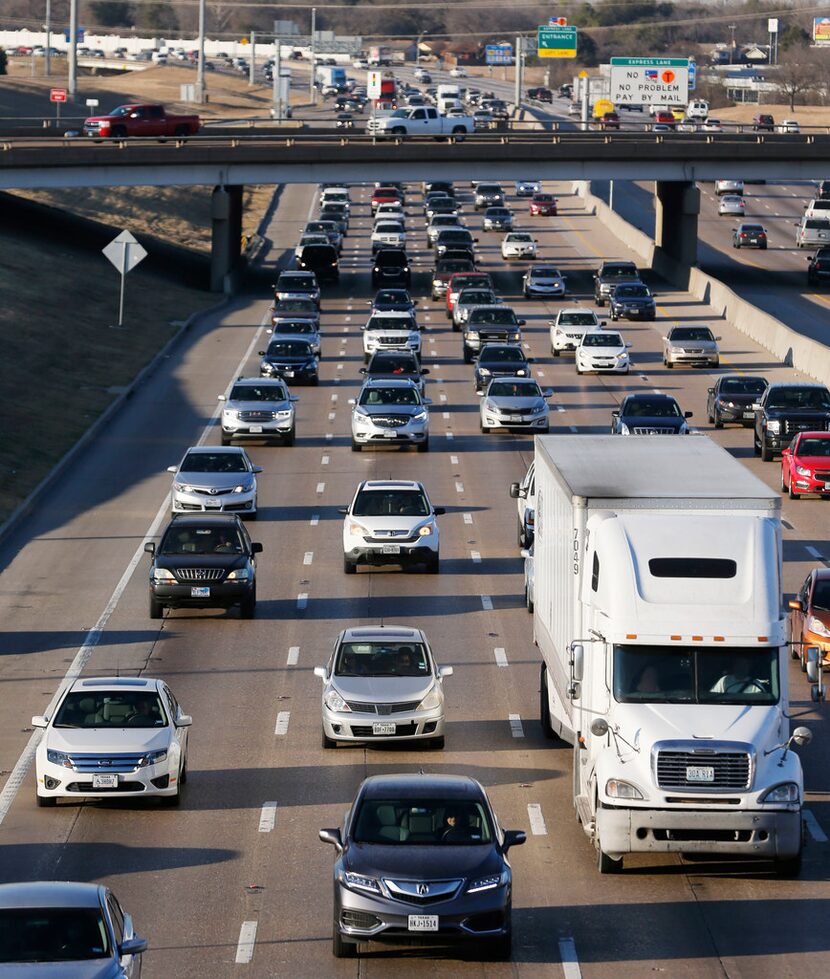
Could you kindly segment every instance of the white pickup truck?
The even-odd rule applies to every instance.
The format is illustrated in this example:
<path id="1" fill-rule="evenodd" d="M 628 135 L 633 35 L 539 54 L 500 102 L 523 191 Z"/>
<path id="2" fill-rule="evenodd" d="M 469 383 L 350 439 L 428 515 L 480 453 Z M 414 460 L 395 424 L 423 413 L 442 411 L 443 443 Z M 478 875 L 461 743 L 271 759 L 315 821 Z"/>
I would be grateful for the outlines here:
<path id="1" fill-rule="evenodd" d="M 396 136 L 426 135 L 437 138 L 451 136 L 462 137 L 475 131 L 474 119 L 470 116 L 459 116 L 447 117 L 440 114 L 436 108 L 428 106 L 399 109 L 387 117 L 370 118 L 367 123 L 367 130 L 370 134 Z"/>

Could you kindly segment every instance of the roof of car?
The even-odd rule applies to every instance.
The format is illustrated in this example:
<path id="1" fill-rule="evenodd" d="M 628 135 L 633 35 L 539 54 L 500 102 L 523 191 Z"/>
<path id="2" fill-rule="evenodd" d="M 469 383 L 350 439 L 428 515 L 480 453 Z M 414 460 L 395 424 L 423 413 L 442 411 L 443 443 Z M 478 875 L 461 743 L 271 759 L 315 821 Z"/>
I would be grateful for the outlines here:
<path id="1" fill-rule="evenodd" d="M 803 389 L 807 388 L 825 391 L 827 388 L 826 384 L 811 382 L 802 382 L 775 382 L 768 384 L 767 393 L 777 389 L 785 389 L 796 388 Z"/>
<path id="2" fill-rule="evenodd" d="M 182 513 L 174 514 L 168 527 L 174 524 L 177 526 L 204 526 L 206 523 L 211 524 L 232 524 L 236 526 L 242 526 L 242 521 L 237 513 L 230 512 L 214 513 L 202 512 L 200 513 L 195 512 L 191 513 Z"/>
<path id="3" fill-rule="evenodd" d="M 363 781 L 360 792 L 365 797 L 388 797 L 393 795 L 398 798 L 417 798 L 434 797 L 468 798 L 481 799 L 484 790 L 478 781 L 469 776 L 461 775 L 438 775 L 425 773 L 423 774 L 395 774 L 370 776 Z"/>
<path id="4" fill-rule="evenodd" d="M 0 908 L 24 908 L 69 907 L 97 908 L 101 906 L 103 886 L 95 883 L 88 883 L 57 881 L 44 881 L 40 882 L 21 882 L 0 884 Z"/>
<path id="5" fill-rule="evenodd" d="M 104 676 L 100 677 L 77 678 L 72 685 L 73 689 L 97 687 L 115 688 L 133 687 L 154 688 L 158 685 L 159 681 L 153 678 Z"/>
<path id="6" fill-rule="evenodd" d="M 186 455 L 191 454 L 213 454 L 219 452 L 226 454 L 246 455 L 244 447 L 238 446 L 228 446 L 203 445 L 199 446 L 192 446 L 186 450 Z"/>
<path id="7" fill-rule="evenodd" d="M 422 484 L 413 480 L 364 480 L 361 485 L 361 489 L 373 491 L 375 490 L 404 489 L 423 490 Z"/>
<path id="8" fill-rule="evenodd" d="M 240 376 L 233 382 L 234 386 L 238 384 L 247 384 L 261 386 L 277 386 L 282 387 L 286 384 L 282 378 L 274 378 L 246 377 Z"/>
<path id="9" fill-rule="evenodd" d="M 396 318 L 407 321 L 412 321 L 412 314 L 410 311 L 400 310 L 375 310 L 370 314 L 370 319 L 380 316 L 387 318 Z"/>
<path id="10" fill-rule="evenodd" d="M 415 381 L 411 378 L 393 378 L 367 377 L 362 387 L 377 387 L 381 386 L 386 387 L 393 387 L 417 389 L 418 387 Z"/>
<path id="11" fill-rule="evenodd" d="M 368 641 L 375 639 L 387 640 L 394 639 L 417 641 L 423 638 L 422 630 L 401 626 L 365 626 L 346 629 L 341 633 L 341 641 L 350 642 L 359 640 Z"/>

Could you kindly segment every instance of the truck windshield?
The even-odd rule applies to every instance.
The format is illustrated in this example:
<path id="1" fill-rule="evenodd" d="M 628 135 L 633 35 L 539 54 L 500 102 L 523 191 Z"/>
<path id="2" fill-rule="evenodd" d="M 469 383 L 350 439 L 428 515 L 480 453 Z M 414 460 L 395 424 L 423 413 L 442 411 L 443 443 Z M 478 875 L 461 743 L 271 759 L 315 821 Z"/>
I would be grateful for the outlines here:
<path id="1" fill-rule="evenodd" d="M 778 647 L 766 647 L 755 649 L 744 647 L 694 647 L 672 648 L 660 646 L 614 646 L 614 697 L 619 702 L 638 703 L 774 704 L 779 700 Z"/>

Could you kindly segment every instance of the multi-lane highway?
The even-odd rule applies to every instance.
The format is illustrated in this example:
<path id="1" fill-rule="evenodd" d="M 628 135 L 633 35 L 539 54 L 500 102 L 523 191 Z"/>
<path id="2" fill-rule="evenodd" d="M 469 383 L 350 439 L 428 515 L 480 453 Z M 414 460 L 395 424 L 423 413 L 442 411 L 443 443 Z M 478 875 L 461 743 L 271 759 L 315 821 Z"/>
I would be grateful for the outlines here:
<path id="1" fill-rule="evenodd" d="M 155 538 L 168 519 L 170 477 L 166 470 L 191 443 L 218 443 L 217 398 L 238 375 L 256 375 L 269 297 L 250 294 L 204 318 L 1 549 L 0 650 L 0 881 L 49 878 L 105 881 L 113 886 L 151 944 L 143 965 L 147 977 L 262 976 L 560 976 L 639 977 L 646 970 L 672 976 L 825 976 L 830 958 L 824 911 L 830 871 L 826 725 L 796 664 L 790 670 L 792 713 L 817 735 L 804 752 L 809 835 L 801 880 L 780 881 L 763 865 L 685 860 L 672 855 L 632 856 L 620 877 L 598 877 L 592 848 L 572 814 L 570 752 L 544 741 L 538 723 L 538 660 L 524 599 L 510 482 L 521 477 L 534 452 L 530 437 L 480 433 L 472 375 L 440 304 L 429 299 L 427 248 L 418 190 L 411 184 L 407 217 L 432 404 L 430 452 L 350 451 L 349 399 L 358 392 L 362 359 L 360 331 L 371 298 L 368 191 L 356 187 L 340 285 L 323 291 L 321 383 L 300 388 L 295 446 L 249 446 L 259 476 L 259 518 L 249 529 L 262 544 L 257 619 L 243 622 L 236 612 L 177 611 L 154 623 L 148 618 L 145 539 Z M 362 778 L 371 773 L 420 770 L 470 773 L 486 785 L 503 826 L 528 829 L 528 844 L 514 852 L 514 956 L 511 964 L 482 963 L 474 955 L 369 945 L 358 965 L 331 958 L 331 850 L 316 839 L 319 827 L 338 825 Z M 179 810 L 129 803 L 68 804 L 38 810 L 28 754 L 31 714 L 43 713 L 67 672 L 163 676 L 192 718 L 188 781 Z M 722 336 L 723 369 L 750 371 L 775 380 L 794 376 L 699 302 L 658 281 L 658 321 L 619 325 L 632 346 L 634 369 L 627 377 L 576 376 L 571 357 L 551 358 L 546 321 L 562 303 L 522 300 L 519 262 L 509 268 L 499 257 L 500 235 L 481 232 L 469 188 L 460 187 L 466 220 L 478 233 L 483 266 L 528 323 L 525 340 L 537 379 L 554 388 L 552 434 L 608 432 L 612 410 L 627 392 L 654 389 L 673 394 L 703 430 L 776 488 L 780 469 L 754 458 L 747 429 L 713 430 L 705 421 L 705 397 L 712 373 L 663 369 L 659 339 L 671 323 L 708 323 Z M 446 750 L 420 753 L 403 747 L 325 751 L 320 746 L 320 683 L 311 670 L 326 661 L 337 633 L 347 625 L 383 622 L 424 627 L 441 664 L 456 668 L 447 682 Z M 358 480 L 390 476 L 421 479 L 436 505 L 443 505 L 440 576 L 382 570 L 343 575 L 339 506 L 348 503 Z M 631 258 L 560 184 L 560 217 L 533 219 L 511 193 L 517 228 L 537 233 L 541 258 L 555 261 L 568 276 L 573 299 L 591 306 L 589 270 L 603 258 Z M 794 593 L 811 568 L 830 558 L 824 503 L 785 501 L 784 591 Z M 295 185 L 284 192 L 270 227 L 271 256 L 284 257 L 315 210 L 317 188 Z"/>

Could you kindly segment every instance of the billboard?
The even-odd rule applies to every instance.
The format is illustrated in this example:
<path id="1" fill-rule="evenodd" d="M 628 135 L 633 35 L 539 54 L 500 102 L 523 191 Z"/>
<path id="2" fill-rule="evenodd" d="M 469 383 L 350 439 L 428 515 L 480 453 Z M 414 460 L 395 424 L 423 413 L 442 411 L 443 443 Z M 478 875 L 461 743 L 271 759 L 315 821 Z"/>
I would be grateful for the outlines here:
<path id="1" fill-rule="evenodd" d="M 815 17 L 813 20 L 813 39 L 815 43 L 820 44 L 830 43 L 830 17 Z"/>

